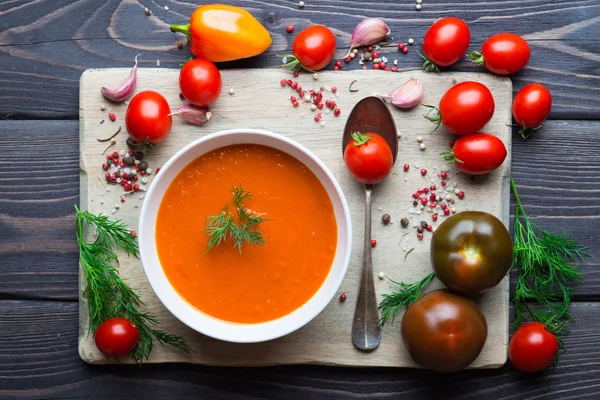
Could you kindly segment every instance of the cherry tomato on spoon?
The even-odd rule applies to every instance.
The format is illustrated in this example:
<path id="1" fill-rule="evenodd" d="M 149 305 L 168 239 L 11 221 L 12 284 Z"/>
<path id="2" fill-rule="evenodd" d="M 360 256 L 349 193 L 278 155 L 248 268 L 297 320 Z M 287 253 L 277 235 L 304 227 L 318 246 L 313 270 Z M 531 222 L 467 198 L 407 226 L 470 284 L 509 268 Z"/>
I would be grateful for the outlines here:
<path id="1" fill-rule="evenodd" d="M 103 322 L 98 328 L 95 334 L 95 342 L 98 349 L 107 356 L 116 357 L 129 353 L 135 346 L 139 339 L 139 330 L 127 318 L 113 318 Z"/>
<path id="2" fill-rule="evenodd" d="M 425 116 L 425 118 L 439 125 L 440 121 L 448 131 L 454 134 L 461 135 L 477 132 L 487 124 L 493 116 L 495 108 L 495 103 L 491 91 L 484 85 L 478 82 L 470 81 L 466 81 L 455 85 L 448 89 L 442 97 L 439 104 L 439 108 L 432 106 L 426 106 L 431 109 Z M 430 112 L 437 109 L 437 114 L 431 117 Z"/>
<path id="3" fill-rule="evenodd" d="M 521 128 L 520 133 L 523 138 L 527 138 L 533 131 L 539 129 L 550 113 L 552 104 L 552 97 L 548 89 L 542 85 L 537 83 L 533 83 L 525 86 L 518 92 L 513 101 L 512 110 L 513 117 L 517 125 Z"/>
<path id="4" fill-rule="evenodd" d="M 521 326 L 513 335 L 509 343 L 508 352 L 511 363 L 518 369 L 524 372 L 536 372 L 544 369 L 551 365 L 556 358 L 559 348 L 559 343 L 555 335 L 548 331 L 542 323 L 536 322 L 530 322 Z"/>
<path id="5" fill-rule="evenodd" d="M 168 102 L 160 93 L 153 91 L 144 91 L 135 95 L 131 100 L 128 106 L 125 119 L 126 128 L 128 133 L 132 140 L 138 143 L 143 143 L 147 141 L 150 144 L 157 144 L 163 142 L 169 135 L 172 125 L 172 120 L 170 108 Z"/>
<path id="6" fill-rule="evenodd" d="M 504 161 L 507 155 L 507 151 L 503 142 L 496 136 L 485 133 L 475 133 L 473 134 L 465 135 L 456 140 L 449 152 L 441 153 L 442 157 L 449 163 L 454 163 L 457 169 L 471 175 L 479 175 L 488 173 L 499 167 Z"/>
<path id="7" fill-rule="evenodd" d="M 390 174 L 393 164 L 393 156 L 390 147 L 383 137 L 375 133 L 369 132 L 361 133 L 357 132 L 351 135 L 353 139 L 348 143 L 344 151 L 344 161 L 351 175 L 358 181 L 365 184 L 375 184 L 384 180 Z"/>
<path id="8" fill-rule="evenodd" d="M 495 74 L 502 75 L 507 75 L 515 73 L 525 67 L 529 60 L 530 56 L 530 48 L 527 42 L 521 36 L 511 33 L 499 33 L 492 36 L 483 44 L 481 52 L 474 51 L 467 57 L 477 65 L 483 65 L 486 69 Z"/>
<path id="9" fill-rule="evenodd" d="M 222 82 L 220 73 L 216 66 L 211 62 L 200 58 L 196 58 L 186 62 L 180 70 L 179 81 L 180 90 L 184 97 L 192 104 L 200 107 L 209 105 L 215 102 L 218 98 L 220 94 L 222 86 Z"/>
<path id="10" fill-rule="evenodd" d="M 289 61 L 283 66 L 290 70 L 297 71 L 304 69 L 314 72 L 322 69 L 329 64 L 334 57 L 336 48 L 336 40 L 334 34 L 327 27 L 320 25 L 315 25 L 307 28 L 300 32 L 294 40 L 292 47 L 292 55 L 286 55 Z"/>
<path id="11" fill-rule="evenodd" d="M 433 24 L 425 34 L 422 47 L 425 61 L 422 67 L 428 71 L 439 71 L 439 67 L 444 67 L 452 65 L 462 58 L 468 48 L 470 41 L 470 31 L 466 23 L 461 19 L 453 17 L 441 18 Z"/>

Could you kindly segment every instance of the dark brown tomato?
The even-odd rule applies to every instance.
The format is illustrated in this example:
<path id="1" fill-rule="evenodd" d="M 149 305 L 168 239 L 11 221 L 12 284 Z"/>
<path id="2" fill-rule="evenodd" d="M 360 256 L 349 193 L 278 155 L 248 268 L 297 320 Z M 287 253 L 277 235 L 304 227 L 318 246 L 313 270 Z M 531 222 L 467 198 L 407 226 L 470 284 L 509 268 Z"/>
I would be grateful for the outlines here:
<path id="1" fill-rule="evenodd" d="M 413 360 L 423 367 L 439 372 L 456 372 L 469 366 L 479 355 L 487 339 L 487 322 L 485 317 L 474 301 L 446 290 L 436 290 L 426 294 L 409 306 L 404 315 L 402 321 L 401 331 L 403 340 Z"/>
<path id="2" fill-rule="evenodd" d="M 447 219 L 437 228 L 432 237 L 430 249 L 432 266 L 437 276 L 443 284 L 453 291 L 467 295 L 480 293 L 497 285 L 504 277 L 512 266 L 513 258 L 513 246 L 511 238 L 504 224 L 493 215 L 478 211 L 465 211 L 457 214 Z"/>

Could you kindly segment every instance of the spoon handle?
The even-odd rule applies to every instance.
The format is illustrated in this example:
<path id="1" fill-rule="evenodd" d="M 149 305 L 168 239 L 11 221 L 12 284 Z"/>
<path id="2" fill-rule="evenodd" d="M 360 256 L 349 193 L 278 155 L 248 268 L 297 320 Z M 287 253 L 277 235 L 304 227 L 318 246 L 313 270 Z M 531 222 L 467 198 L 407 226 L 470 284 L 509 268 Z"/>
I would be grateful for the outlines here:
<path id="1" fill-rule="evenodd" d="M 373 274 L 371 250 L 371 194 L 373 185 L 365 185 L 365 223 L 364 244 L 362 273 L 352 329 L 352 337 L 354 345 L 361 350 L 373 350 L 378 346 L 381 338 L 381 334 Z"/>

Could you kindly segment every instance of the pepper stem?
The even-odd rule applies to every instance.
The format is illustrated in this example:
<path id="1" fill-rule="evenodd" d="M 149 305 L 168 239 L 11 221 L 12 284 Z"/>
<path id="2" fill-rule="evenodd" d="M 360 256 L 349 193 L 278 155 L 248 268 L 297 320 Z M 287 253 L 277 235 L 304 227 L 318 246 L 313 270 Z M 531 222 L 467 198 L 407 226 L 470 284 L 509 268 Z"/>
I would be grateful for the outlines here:
<path id="1" fill-rule="evenodd" d="M 186 25 L 180 24 L 174 24 L 170 26 L 171 33 L 172 32 L 177 32 L 185 34 L 188 40 L 189 43 L 190 41 L 190 34 L 189 32 L 190 24 L 184 24 Z"/>

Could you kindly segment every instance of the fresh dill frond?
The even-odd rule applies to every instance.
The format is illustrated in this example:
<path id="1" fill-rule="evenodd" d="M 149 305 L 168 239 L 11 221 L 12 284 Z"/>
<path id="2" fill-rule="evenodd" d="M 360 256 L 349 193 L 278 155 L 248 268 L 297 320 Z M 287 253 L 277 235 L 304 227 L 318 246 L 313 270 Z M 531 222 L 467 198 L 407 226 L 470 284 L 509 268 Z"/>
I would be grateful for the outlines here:
<path id="1" fill-rule="evenodd" d="M 530 319 L 544 324 L 549 331 L 559 335 L 568 333 L 567 325 L 572 318 L 569 312 L 569 307 L 573 298 L 573 292 L 572 285 L 583 281 L 583 275 L 574 263 L 578 259 L 588 256 L 585 247 L 581 246 L 573 239 L 563 234 L 554 234 L 540 228 L 528 218 L 518 193 L 513 178 L 510 182 L 516 201 L 514 228 L 514 262 L 518 269 L 518 276 L 513 300 L 515 317 L 513 325 L 513 331 L 517 329 L 523 322 Z M 533 307 L 528 303 L 534 303 Z"/>
<path id="2" fill-rule="evenodd" d="M 432 272 L 420 281 L 409 284 L 403 282 L 399 282 L 389 279 L 393 283 L 399 286 L 398 290 L 389 294 L 383 294 L 383 298 L 378 307 L 381 314 L 380 325 L 383 328 L 386 323 L 391 319 L 390 323 L 393 323 L 398 313 L 405 307 L 409 306 L 421 297 L 422 293 L 425 288 L 431 281 L 434 277 L 436 275 Z"/>
<path id="3" fill-rule="evenodd" d="M 205 254 L 209 252 L 213 247 L 217 247 L 222 243 L 230 239 L 241 254 L 244 243 L 250 244 L 254 246 L 266 244 L 263 235 L 258 229 L 258 225 L 267 220 L 259 214 L 249 211 L 245 205 L 245 200 L 251 200 L 252 194 L 244 190 L 241 183 L 239 187 L 234 186 L 232 191 L 234 196 L 234 204 L 237 209 L 235 216 L 228 210 L 228 205 L 226 204 L 224 210 L 218 216 L 210 216 L 206 218 L 204 231 L 208 236 L 208 244 Z"/>
<path id="4" fill-rule="evenodd" d="M 127 319 L 138 328 L 140 335 L 138 343 L 130 353 L 134 361 L 140 364 L 149 357 L 154 345 L 154 338 L 163 345 L 173 346 L 187 353 L 191 350 L 181 337 L 168 334 L 152 327 L 158 323 L 154 317 L 137 309 L 144 305 L 139 297 L 125 282 L 114 265 L 118 265 L 119 261 L 116 251 L 120 249 L 135 257 L 139 257 L 139 250 L 136 238 L 122 221 L 113 221 L 104 215 L 96 215 L 86 211 L 80 211 L 75 205 L 76 213 L 76 236 L 79 248 L 80 262 L 84 277 L 84 283 L 83 296 L 87 299 L 90 322 L 88 334 L 93 334 L 104 321 L 116 317 L 122 317 Z M 86 227 L 95 233 L 95 240 L 90 243 L 86 242 L 84 236 Z"/>

